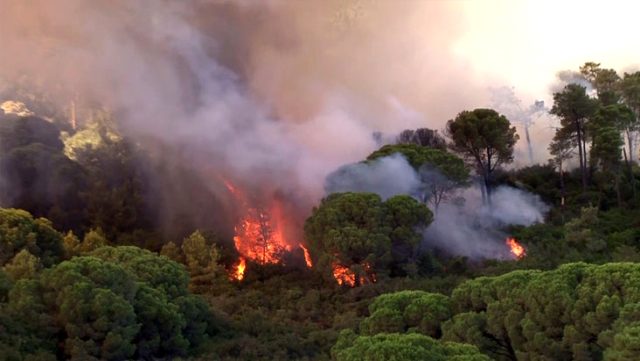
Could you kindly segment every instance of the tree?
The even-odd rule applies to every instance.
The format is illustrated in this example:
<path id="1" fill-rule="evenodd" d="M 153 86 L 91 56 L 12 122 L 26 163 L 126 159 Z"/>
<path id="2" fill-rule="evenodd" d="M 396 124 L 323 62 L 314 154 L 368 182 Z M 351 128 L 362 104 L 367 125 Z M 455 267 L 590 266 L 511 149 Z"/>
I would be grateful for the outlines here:
<path id="1" fill-rule="evenodd" d="M 332 358 L 338 361 L 381 361 L 392 360 L 401 361 L 418 360 L 441 361 L 449 360 L 454 361 L 491 361 L 489 357 L 480 353 L 476 347 L 468 345 L 450 342 L 439 342 L 427 336 L 419 334 L 382 333 L 372 336 L 359 336 L 348 330 L 341 333 L 336 344 L 331 350 Z"/>
<path id="2" fill-rule="evenodd" d="M 616 104 L 620 101 L 620 77 L 614 69 L 604 69 L 600 67 L 601 63 L 587 62 L 582 66 L 580 68 L 580 72 L 584 77 L 593 87 L 596 90 L 598 98 L 604 106 Z"/>
<path id="3" fill-rule="evenodd" d="M 374 335 L 378 333 L 394 333 L 417 332 L 436 338 L 441 337 L 441 323 L 452 317 L 450 299 L 443 295 L 418 291 L 401 291 L 378 296 L 369 306 L 370 316 L 363 320 L 359 327 L 363 335 Z"/>
<path id="4" fill-rule="evenodd" d="M 404 156 L 412 167 L 419 173 L 424 187 L 420 196 L 421 201 L 432 204 L 436 213 L 441 202 L 448 199 L 454 195 L 456 190 L 468 184 L 469 172 L 462 159 L 443 150 L 428 148 L 412 144 L 398 144 L 396 145 L 386 145 L 372 153 L 367 157 L 367 161 L 370 161 L 398 153 Z"/>
<path id="5" fill-rule="evenodd" d="M 547 149 L 553 157 L 550 162 L 557 168 L 560 175 L 561 199 L 561 205 L 563 208 L 565 204 L 566 190 L 564 174 L 564 166 L 565 162 L 573 157 L 574 153 L 575 143 L 573 139 L 565 133 L 567 131 L 557 130 L 552 141 Z"/>
<path id="6" fill-rule="evenodd" d="M 0 266 L 4 265 L 16 256 L 16 254 L 23 250 L 27 250 L 28 252 L 41 260 L 43 266 L 48 267 L 58 262 L 64 255 L 64 251 L 62 247 L 62 235 L 53 228 L 51 222 L 43 218 L 34 219 L 28 212 L 21 210 L 0 208 Z"/>
<path id="7" fill-rule="evenodd" d="M 188 237 L 184 239 L 181 248 L 187 268 L 190 275 L 192 287 L 205 286 L 211 286 L 213 279 L 220 274 L 220 267 L 218 263 L 220 259 L 220 253 L 214 244 L 208 244 L 203 234 L 199 231 L 196 231 Z"/>
<path id="8" fill-rule="evenodd" d="M 621 155 L 624 143 L 620 133 L 620 120 L 624 118 L 621 115 L 621 109 L 627 108 L 620 105 L 609 105 L 598 110 L 594 118 L 590 127 L 590 131 L 592 135 L 592 146 L 590 152 L 593 165 L 598 168 L 603 179 L 599 182 L 603 188 L 613 181 L 619 207 L 622 203 L 622 199 L 620 191 L 620 175 Z"/>
<path id="9" fill-rule="evenodd" d="M 447 122 L 447 132 L 452 141 L 451 148 L 458 153 L 462 154 L 476 166 L 476 171 L 483 179 L 489 205 L 490 203 L 493 172 L 502 164 L 510 163 L 513 159 L 513 148 L 519 138 L 508 119 L 491 109 L 476 109 L 472 111 L 463 111 L 454 119 Z"/>
<path id="10" fill-rule="evenodd" d="M 60 139 L 60 130 L 53 124 L 36 116 L 6 120 L 0 123 L 0 171 L 4 175 L 0 187 L 0 201 L 3 205 L 24 209 L 39 217 L 48 217 L 58 228 L 81 230 L 86 222 L 82 195 L 86 188 L 86 175 L 82 167 L 65 156 L 63 152 L 63 145 Z"/>
<path id="11" fill-rule="evenodd" d="M 640 276 L 640 266 L 633 263 L 612 263 L 601 265 L 578 263 L 569 263 L 551 271 L 516 271 L 495 277 L 481 277 L 466 282 L 453 289 L 451 300 L 454 316 L 442 324 L 443 335 L 442 340 L 470 343 L 476 346 L 484 353 L 498 360 L 541 359 L 554 360 L 568 359 L 577 360 L 600 360 L 604 359 L 619 360 L 632 360 L 640 357 L 640 350 L 637 346 L 635 326 L 640 322 L 640 309 L 637 302 L 640 297 L 637 286 Z"/>
<path id="12" fill-rule="evenodd" d="M 402 267 L 413 259 L 416 249 L 422 238 L 419 231 L 431 223 L 432 214 L 427 207 L 408 196 L 395 196 L 383 202 L 378 195 L 371 193 L 334 193 L 323 199 L 319 207 L 315 208 L 305 223 L 305 238 L 308 240 L 311 254 L 318 259 L 318 268 L 330 271 L 337 265 L 345 268 L 354 274 L 356 285 L 371 279 L 371 271 L 381 272 L 402 273 Z"/>
<path id="13" fill-rule="evenodd" d="M 41 268 L 40 260 L 29 252 L 27 249 L 23 249 L 18 253 L 16 254 L 12 260 L 3 267 L 3 269 L 10 278 L 14 281 L 16 281 L 20 279 L 33 277 Z"/>
<path id="14" fill-rule="evenodd" d="M 524 130 L 530 164 L 534 162 L 533 155 L 533 148 L 530 133 L 530 129 L 533 125 L 535 119 L 548 111 L 544 104 L 544 101 L 537 100 L 529 106 L 524 108 L 521 101 L 516 95 L 513 88 L 507 87 L 501 87 L 496 89 L 492 89 L 492 107 L 504 115 L 513 122 L 522 124 Z"/>
<path id="15" fill-rule="evenodd" d="M 634 147 L 637 136 L 637 132 L 640 127 L 640 71 L 633 73 L 625 73 L 620 85 L 623 101 L 632 111 L 635 117 L 628 119 L 625 125 L 625 133 L 626 133 L 629 150 L 629 161 L 634 162 L 637 158 Z"/>
<path id="16" fill-rule="evenodd" d="M 587 183 L 587 155 L 586 150 L 587 132 L 586 134 L 588 120 L 594 115 L 598 105 L 596 100 L 590 98 L 586 93 L 586 88 L 577 84 L 569 84 L 560 92 L 554 93 L 554 104 L 550 113 L 560 117 L 562 129 L 558 131 L 565 137 L 574 138 L 578 149 L 583 191 L 586 191 Z"/>
<path id="17" fill-rule="evenodd" d="M 38 340 L 31 346 L 24 343 L 19 347 L 27 354 L 30 350 L 23 347 L 40 349 L 72 359 L 98 359 L 111 360 L 134 359 L 170 359 L 186 355 L 192 349 L 198 346 L 208 334 L 215 332 L 212 317 L 205 302 L 198 297 L 189 294 L 187 288 L 188 276 L 181 266 L 172 261 L 135 247 L 123 247 L 119 248 L 103 247 L 89 256 L 76 257 L 43 271 L 39 278 L 19 280 L 9 294 L 8 310 L 10 318 L 23 321 L 21 326 L 16 326 L 15 333 L 24 340 Z"/>
<path id="18" fill-rule="evenodd" d="M 425 147 L 443 150 L 444 151 L 447 147 L 445 139 L 440 135 L 439 135 L 437 130 L 434 130 L 426 128 L 419 128 L 415 130 L 408 129 L 401 132 L 398 136 L 396 140 L 396 144 L 413 144 Z"/>

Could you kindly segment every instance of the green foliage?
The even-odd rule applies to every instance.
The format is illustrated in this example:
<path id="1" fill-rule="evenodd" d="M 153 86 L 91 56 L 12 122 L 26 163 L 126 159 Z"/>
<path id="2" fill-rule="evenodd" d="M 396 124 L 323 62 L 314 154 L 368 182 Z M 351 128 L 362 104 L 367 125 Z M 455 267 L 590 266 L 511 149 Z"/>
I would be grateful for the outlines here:
<path id="1" fill-rule="evenodd" d="M 468 185 L 469 172 L 462 159 L 441 149 L 430 148 L 414 144 L 397 144 L 393 145 L 386 145 L 372 153 L 367 157 L 367 161 L 370 161 L 398 153 L 404 156 L 413 168 L 420 172 L 421 177 L 426 187 L 425 192 L 424 199 L 430 202 L 437 209 L 441 201 L 446 199 L 453 194 L 456 189 Z"/>
<path id="2" fill-rule="evenodd" d="M 360 325 L 360 330 L 363 335 L 374 335 L 378 333 L 417 332 L 436 338 L 441 337 L 441 323 L 448 319 L 452 316 L 449 298 L 443 295 L 418 291 L 403 291 L 399 292 L 381 295 L 372 302 L 369 307 L 370 316 L 362 321 Z"/>
<path id="3" fill-rule="evenodd" d="M 12 260 L 5 265 L 3 269 L 12 281 L 16 281 L 20 279 L 33 277 L 41 268 L 40 260 L 29 252 L 27 249 L 23 249 L 15 255 Z"/>
<path id="4" fill-rule="evenodd" d="M 56 126 L 45 120 L 35 117 L 26 117 L 0 122 L 0 169 L 3 175 L 3 181 L 0 185 L 0 200 L 3 205 L 24 209 L 39 217 L 46 217 L 59 227 L 65 229 L 76 228 L 86 220 L 83 210 L 82 193 L 86 188 L 86 175 L 81 167 L 66 157 L 62 151 L 63 146 L 59 138 L 60 132 Z"/>
<path id="5" fill-rule="evenodd" d="M 40 259 L 42 263 L 45 267 L 51 266 L 63 257 L 62 239 L 62 235 L 52 228 L 51 222 L 43 218 L 34 219 L 28 212 L 22 210 L 10 209 L 0 209 L 0 266 L 4 265 L 16 256 L 20 251 L 26 250 L 31 254 Z"/>
<path id="6" fill-rule="evenodd" d="M 512 162 L 514 146 L 519 137 L 507 118 L 491 109 L 476 109 L 472 111 L 464 111 L 458 114 L 455 119 L 447 121 L 447 132 L 452 141 L 451 148 L 464 156 L 474 164 L 478 173 L 484 180 L 485 186 L 489 192 L 492 186 L 492 174 L 500 165 Z"/>
<path id="7" fill-rule="evenodd" d="M 334 193 L 323 199 L 320 205 L 305 222 L 305 235 L 309 243 L 312 254 L 319 259 L 317 263 L 320 269 L 330 270 L 333 262 L 351 268 L 356 275 L 357 282 L 362 277 L 368 277 L 365 264 L 377 271 L 396 271 L 414 258 L 416 249 L 421 239 L 419 228 L 428 226 L 432 220 L 432 213 L 424 206 L 409 196 L 395 196 L 383 202 L 378 195 L 371 193 Z"/>
<path id="8" fill-rule="evenodd" d="M 456 316 L 443 324 L 443 339 L 476 344 L 484 353 L 499 360 L 526 359 L 551 359 L 602 360 L 604 352 L 609 357 L 628 357 L 625 359 L 637 359 L 640 355 L 634 350 L 632 326 L 640 319 L 636 304 L 640 299 L 637 284 L 640 274 L 640 266 L 630 263 L 612 263 L 599 266 L 575 263 L 564 265 L 553 271 L 518 271 L 491 278 L 479 278 L 466 282 L 454 290 L 451 300 Z"/>
<path id="9" fill-rule="evenodd" d="M 338 361 L 381 361 L 392 360 L 401 361 L 405 360 L 456 361 L 491 361 L 489 357 L 482 355 L 474 346 L 450 342 L 439 342 L 427 336 L 416 334 L 383 333 L 372 336 L 357 336 L 348 330 L 342 332 L 338 341 L 332 350 L 332 357 Z"/>
<path id="10" fill-rule="evenodd" d="M 207 334 L 214 332 L 212 317 L 204 300 L 189 294 L 187 288 L 188 276 L 181 266 L 165 258 L 135 247 L 103 247 L 93 252 L 91 256 L 76 257 L 43 271 L 39 278 L 19 280 L 9 294 L 8 312 L 14 320 L 21 319 L 20 325 L 14 325 L 13 333 L 20 336 L 19 347 L 23 353 L 40 350 L 63 354 L 71 359 L 100 359 L 109 360 L 167 358 L 186 355 L 189 351 L 203 342 Z M 23 340 L 31 340 L 32 346 Z"/>
<path id="11" fill-rule="evenodd" d="M 181 248 L 184 261 L 191 278 L 191 283 L 192 289 L 203 287 L 211 287 L 215 277 L 221 276 L 223 270 L 219 263 L 221 255 L 215 244 L 208 244 L 204 236 L 200 231 L 196 231 L 188 237 L 184 239 Z"/>
<path id="12" fill-rule="evenodd" d="M 86 209 L 91 227 L 101 229 L 109 240 L 118 240 L 122 234 L 131 233 L 141 229 L 148 229 L 150 225 L 149 214 L 143 195 L 144 174 L 137 164 L 139 155 L 135 146 L 124 139 L 117 138 L 113 140 L 105 135 L 99 146 L 76 149 L 75 154 L 78 163 L 83 166 L 87 173 L 88 181 L 88 188 L 83 198 L 86 203 Z"/>

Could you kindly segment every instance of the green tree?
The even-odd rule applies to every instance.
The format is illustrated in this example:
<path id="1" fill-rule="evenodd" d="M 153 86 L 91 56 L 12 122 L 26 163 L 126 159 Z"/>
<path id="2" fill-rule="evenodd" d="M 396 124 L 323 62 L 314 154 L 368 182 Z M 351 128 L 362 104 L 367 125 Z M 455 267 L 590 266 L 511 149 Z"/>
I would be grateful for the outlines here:
<path id="1" fill-rule="evenodd" d="M 52 228 L 51 222 L 43 218 L 34 219 L 28 212 L 22 210 L 12 209 L 4 209 L 0 208 L 0 266 L 4 265 L 16 256 L 15 255 L 24 249 L 41 260 L 43 266 L 48 267 L 58 262 L 64 255 L 64 251 L 62 245 L 62 235 Z"/>
<path id="2" fill-rule="evenodd" d="M 443 295 L 418 291 L 401 291 L 378 296 L 369 306 L 370 316 L 363 320 L 360 325 L 360 332 L 365 335 L 374 335 L 380 333 L 393 333 L 418 332 L 438 339 L 441 335 L 441 323 L 451 318 L 452 312 L 449 298 Z"/>
<path id="3" fill-rule="evenodd" d="M 636 305 L 640 297 L 636 284 L 640 278 L 640 266 L 633 263 L 612 263 L 601 265 L 590 265 L 583 263 L 564 264 L 554 271 L 517 271 L 494 277 L 481 277 L 463 283 L 454 290 L 451 297 L 452 308 L 455 315 L 442 325 L 444 340 L 474 344 L 484 353 L 498 360 L 541 359 L 603 360 L 603 356 L 612 359 L 633 359 L 638 357 L 633 328 L 640 320 L 640 308 Z"/>
<path id="4" fill-rule="evenodd" d="M 625 125 L 625 133 L 626 133 L 629 150 L 629 158 L 631 162 L 634 162 L 637 158 L 634 147 L 637 135 L 637 132 L 640 127 L 640 71 L 632 73 L 625 73 L 620 85 L 623 101 L 633 112 L 635 116 L 627 121 Z"/>
<path id="5" fill-rule="evenodd" d="M 41 268 L 40 260 L 29 252 L 27 249 L 23 249 L 16 254 L 12 260 L 3 267 L 4 270 L 9 277 L 14 281 L 24 278 L 29 278 L 34 276 Z"/>
<path id="6" fill-rule="evenodd" d="M 565 170 L 564 166 L 567 161 L 572 158 L 574 154 L 575 142 L 567 133 L 566 131 L 560 129 L 556 131 L 553 139 L 548 148 L 549 151 L 553 158 L 550 161 L 553 166 L 557 168 L 560 176 L 560 180 L 561 206 L 564 207 L 565 203 L 566 191 L 565 178 L 564 176 Z"/>
<path id="7" fill-rule="evenodd" d="M 103 247 L 93 252 L 91 256 L 76 257 L 43 271 L 39 278 L 19 280 L 9 294 L 8 310 L 11 317 L 22 321 L 20 326 L 16 326 L 16 332 L 23 340 L 32 340 L 33 346 L 25 344 L 22 348 L 42 349 L 73 359 L 102 359 L 106 360 L 174 358 L 184 356 L 214 332 L 212 317 L 205 302 L 198 297 L 189 294 L 187 287 L 188 277 L 182 266 L 165 258 L 135 247 Z"/>
<path id="8" fill-rule="evenodd" d="M 579 161 L 582 180 L 583 191 L 586 191 L 587 185 L 587 154 L 586 150 L 587 134 L 587 125 L 588 121 L 596 112 L 598 105 L 597 100 L 591 99 L 586 92 L 586 88 L 577 84 L 569 84 L 560 92 L 554 93 L 554 104 L 550 112 L 560 118 L 561 122 L 561 129 L 557 131 L 565 137 L 574 138 L 576 146 L 578 147 Z"/>
<path id="9" fill-rule="evenodd" d="M 206 286 L 211 286 L 213 279 L 220 274 L 221 268 L 218 264 L 221 256 L 215 244 L 208 244 L 203 234 L 199 231 L 196 231 L 188 237 L 184 239 L 181 247 L 185 262 L 191 278 L 191 285 L 195 288 Z"/>
<path id="10" fill-rule="evenodd" d="M 330 270 L 335 263 L 354 272 L 357 284 L 370 277 L 368 267 L 374 270 L 399 272 L 406 263 L 412 261 L 421 238 L 419 230 L 432 222 L 432 214 L 427 207 L 408 196 L 395 196 L 383 202 L 378 195 L 371 193 L 334 193 L 323 199 L 319 207 L 315 208 L 305 223 L 305 236 L 309 243 L 311 253 L 318 259 L 318 268 Z"/>
<path id="11" fill-rule="evenodd" d="M 38 217 L 47 217 L 59 228 L 80 230 L 86 221 L 83 202 L 81 196 L 87 187 L 85 172 L 80 165 L 67 158 L 63 152 L 63 146 L 60 140 L 60 130 L 53 124 L 43 119 L 35 117 L 25 117 L 0 122 L 0 170 L 3 175 L 3 180 L 0 184 L 0 201 L 5 205 L 26 210 Z"/>
<path id="12" fill-rule="evenodd" d="M 622 197 L 620 191 L 620 180 L 621 152 L 624 142 L 619 131 L 615 126 L 609 125 L 596 127 L 592 132 L 592 147 L 590 151 L 593 164 L 599 168 L 602 180 L 600 181 L 601 187 L 605 187 L 613 182 L 617 200 L 618 206 L 622 206 Z"/>
<path id="13" fill-rule="evenodd" d="M 451 148 L 461 154 L 474 163 L 477 173 L 484 179 L 484 187 L 487 193 L 487 200 L 490 204 L 491 191 L 494 171 L 502 164 L 510 163 L 513 159 L 513 148 L 519 138 L 508 119 L 491 109 L 476 109 L 472 111 L 463 111 L 454 119 L 447 122 L 447 132 L 452 141 Z"/>
<path id="14" fill-rule="evenodd" d="M 425 188 L 421 197 L 422 201 L 431 203 L 433 205 L 436 213 L 441 202 L 448 199 L 455 194 L 455 191 L 468 184 L 469 172 L 462 159 L 441 149 L 435 149 L 413 144 L 398 144 L 394 145 L 386 145 L 372 153 L 367 157 L 367 161 L 370 161 L 398 153 L 404 156 L 410 164 L 420 175 Z"/>
<path id="15" fill-rule="evenodd" d="M 332 349 L 332 358 L 338 361 L 383 361 L 390 360 L 403 361 L 415 360 L 444 361 L 491 361 L 489 357 L 480 353 L 476 347 L 468 345 L 450 342 L 440 342 L 424 335 L 414 334 L 383 333 L 372 336 L 358 336 L 348 330 L 342 332 L 336 344 Z"/>
<path id="16" fill-rule="evenodd" d="M 597 93 L 598 98 L 604 106 L 616 104 L 620 101 L 620 84 L 621 78 L 614 69 L 605 69 L 600 67 L 601 63 L 587 62 L 582 66 L 580 68 L 580 72 L 588 82 L 589 81 Z"/>

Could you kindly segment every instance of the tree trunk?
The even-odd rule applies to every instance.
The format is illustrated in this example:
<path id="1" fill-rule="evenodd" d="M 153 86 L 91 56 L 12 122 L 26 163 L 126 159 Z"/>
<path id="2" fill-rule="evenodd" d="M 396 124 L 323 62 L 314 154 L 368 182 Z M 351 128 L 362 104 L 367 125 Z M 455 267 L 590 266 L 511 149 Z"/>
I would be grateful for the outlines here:
<path id="1" fill-rule="evenodd" d="M 578 141 L 579 155 L 580 167 L 582 179 L 583 193 L 586 192 L 587 183 L 586 182 L 586 167 L 585 156 L 583 153 L 583 146 L 582 148 L 583 140 L 583 136 L 581 127 L 580 122 L 577 122 L 576 125 Z"/>
<path id="2" fill-rule="evenodd" d="M 492 174 L 491 167 L 491 156 L 489 152 L 489 149 L 487 149 L 487 166 L 485 176 L 485 184 L 487 195 L 487 203 L 490 208 L 491 206 L 491 172 Z"/>
<path id="3" fill-rule="evenodd" d="M 635 179 L 633 173 L 632 164 L 629 160 L 627 156 L 626 149 L 625 150 L 623 146 L 623 152 L 624 158 L 628 168 L 633 197 L 634 202 L 636 198 L 636 192 Z"/>
<path id="4" fill-rule="evenodd" d="M 531 164 L 533 164 L 533 153 L 531 141 L 530 139 L 529 126 L 525 124 L 525 133 L 528 150 L 529 159 Z"/>

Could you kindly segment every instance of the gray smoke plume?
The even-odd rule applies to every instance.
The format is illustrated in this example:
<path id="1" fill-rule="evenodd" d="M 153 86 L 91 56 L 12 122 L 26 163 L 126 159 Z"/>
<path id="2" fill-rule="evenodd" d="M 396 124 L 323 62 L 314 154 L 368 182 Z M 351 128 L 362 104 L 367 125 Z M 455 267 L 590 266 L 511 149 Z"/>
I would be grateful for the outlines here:
<path id="1" fill-rule="evenodd" d="M 477 259 L 507 259 L 511 257 L 505 243 L 508 235 L 501 230 L 510 225 L 529 225 L 544 221 L 544 215 L 550 208 L 537 196 L 519 189 L 506 186 L 500 186 L 493 190 L 491 207 L 483 203 L 480 190 L 477 186 L 464 190 L 461 195 L 452 200 L 441 203 L 438 209 L 433 222 L 424 232 L 423 248 L 438 248 L 452 254 Z M 416 172 L 401 155 L 396 154 L 370 162 L 347 165 L 327 177 L 325 188 L 327 194 L 337 192 L 370 192 L 378 194 L 384 199 L 400 194 L 407 194 L 423 200 L 424 189 L 434 182 L 443 183 L 443 177 L 441 173 L 430 171 Z"/>
<path id="2" fill-rule="evenodd" d="M 327 194 L 340 192 L 369 192 L 376 193 L 384 199 L 401 194 L 415 194 L 422 184 L 418 175 L 403 156 L 399 154 L 395 154 L 390 156 L 377 159 L 368 163 L 359 163 L 344 166 L 328 176 L 325 185 L 325 191 Z"/>
<path id="3" fill-rule="evenodd" d="M 454 254 L 476 259 L 507 259 L 511 257 L 505 243 L 508 235 L 501 230 L 508 225 L 528 225 L 543 222 L 545 213 L 550 209 L 539 197 L 519 189 L 506 186 L 499 186 L 492 192 L 492 202 L 491 206 L 483 204 L 479 188 L 475 187 L 467 190 L 463 193 L 464 202 L 459 204 L 447 203 L 441 206 L 434 221 L 426 230 L 424 234 L 426 247 L 436 247 Z"/>

